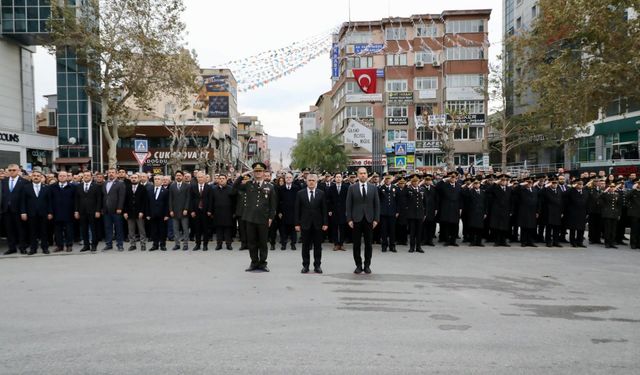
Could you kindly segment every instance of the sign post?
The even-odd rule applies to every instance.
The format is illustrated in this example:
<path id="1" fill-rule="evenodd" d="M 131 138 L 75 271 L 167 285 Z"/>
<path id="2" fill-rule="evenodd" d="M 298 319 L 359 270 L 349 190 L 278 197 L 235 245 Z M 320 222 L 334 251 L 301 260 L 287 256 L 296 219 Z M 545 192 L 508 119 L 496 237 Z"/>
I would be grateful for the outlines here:
<path id="1" fill-rule="evenodd" d="M 144 139 L 134 139 L 134 149 L 133 153 L 135 158 L 138 162 L 139 166 L 139 173 L 143 172 L 143 166 L 145 162 L 151 155 L 148 148 L 148 140 Z"/>

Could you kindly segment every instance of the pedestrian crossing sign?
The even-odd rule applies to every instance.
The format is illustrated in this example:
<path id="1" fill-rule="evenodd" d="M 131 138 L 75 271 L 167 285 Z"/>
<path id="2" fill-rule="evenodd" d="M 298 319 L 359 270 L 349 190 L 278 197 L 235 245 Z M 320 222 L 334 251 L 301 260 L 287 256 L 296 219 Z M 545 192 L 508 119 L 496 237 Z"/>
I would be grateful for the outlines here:
<path id="1" fill-rule="evenodd" d="M 138 153 L 144 153 L 148 152 L 148 140 L 144 139 L 146 140 L 135 139 L 137 140 L 134 140 L 134 144 L 135 152 Z"/>

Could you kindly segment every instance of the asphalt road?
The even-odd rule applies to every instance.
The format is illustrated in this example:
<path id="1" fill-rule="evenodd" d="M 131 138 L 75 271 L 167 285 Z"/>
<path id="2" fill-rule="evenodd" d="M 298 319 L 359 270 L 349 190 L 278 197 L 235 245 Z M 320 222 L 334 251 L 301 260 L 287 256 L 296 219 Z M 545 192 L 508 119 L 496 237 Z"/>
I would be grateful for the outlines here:
<path id="1" fill-rule="evenodd" d="M 247 251 L 171 252 L 138 252 L 0 257 L 0 374 L 447 374 L 640 374 L 640 252 L 626 249 L 610 250 L 599 246 L 586 249 L 508 248 L 429 248 L 426 254 L 408 254 L 403 246 L 398 254 L 382 253 L 375 247 L 371 275 L 354 275 L 351 252 L 333 252 L 325 245 L 323 275 L 300 275 L 301 251 L 272 251 L 269 258 L 271 273 L 245 273 L 249 260 Z"/>

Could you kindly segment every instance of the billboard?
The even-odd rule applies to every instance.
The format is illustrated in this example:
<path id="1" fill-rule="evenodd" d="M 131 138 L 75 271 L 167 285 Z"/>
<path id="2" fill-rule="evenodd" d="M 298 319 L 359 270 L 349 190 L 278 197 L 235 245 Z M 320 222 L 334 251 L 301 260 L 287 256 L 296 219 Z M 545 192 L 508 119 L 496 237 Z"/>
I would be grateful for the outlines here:
<path id="1" fill-rule="evenodd" d="M 209 96 L 209 101 L 208 112 L 207 117 L 212 118 L 227 118 L 230 116 L 229 111 L 229 96 Z"/>
<path id="2" fill-rule="evenodd" d="M 332 78 L 337 78 L 340 76 L 339 65 L 339 47 L 337 43 L 333 43 L 331 51 L 332 71 Z"/>

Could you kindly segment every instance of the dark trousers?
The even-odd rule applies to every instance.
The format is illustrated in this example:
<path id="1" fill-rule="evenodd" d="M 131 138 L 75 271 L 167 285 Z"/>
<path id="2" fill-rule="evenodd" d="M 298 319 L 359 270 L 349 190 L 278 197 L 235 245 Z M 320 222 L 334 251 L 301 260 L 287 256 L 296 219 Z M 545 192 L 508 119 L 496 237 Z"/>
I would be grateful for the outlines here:
<path id="1" fill-rule="evenodd" d="M 604 233 L 604 243 L 608 246 L 614 245 L 616 241 L 616 233 L 618 221 L 617 219 L 602 218 Z"/>
<path id="2" fill-rule="evenodd" d="M 456 243 L 456 239 L 458 235 L 458 223 L 444 223 L 440 223 L 441 228 L 441 232 L 444 231 L 443 235 L 443 239 L 445 243 L 450 244 L 454 244 Z"/>
<path id="3" fill-rule="evenodd" d="M 402 222 L 400 220 L 396 220 L 396 244 L 407 245 L 408 225 L 406 219 L 403 219 Z"/>
<path id="4" fill-rule="evenodd" d="M 244 220 L 240 218 L 238 221 L 238 233 L 240 242 L 242 247 L 248 247 L 247 234 L 247 222 Z"/>
<path id="5" fill-rule="evenodd" d="M 546 225 L 545 234 L 545 239 L 546 243 L 548 246 L 553 244 L 554 245 L 559 244 L 560 236 L 560 230 L 562 228 L 558 225 L 554 225 L 548 224 Z"/>
<path id="6" fill-rule="evenodd" d="M 280 225 L 279 221 L 280 220 L 274 219 L 271 226 L 269 228 L 268 234 L 269 242 L 273 245 L 275 245 L 277 237 L 278 231 L 278 229 Z"/>
<path id="7" fill-rule="evenodd" d="M 319 228 L 312 227 L 307 229 L 302 229 L 303 236 L 302 249 L 302 263 L 303 267 L 308 268 L 310 264 L 310 250 L 313 245 L 314 257 L 314 268 L 320 267 L 321 263 L 322 249 L 323 231 Z"/>
<path id="8" fill-rule="evenodd" d="M 408 223 L 409 233 L 409 240 L 410 250 L 415 250 L 421 248 L 422 226 L 422 219 L 407 219 Z"/>
<path id="9" fill-rule="evenodd" d="M 583 244 L 584 238 L 584 230 L 572 229 L 571 228 L 569 232 L 570 238 L 570 243 L 573 245 Z"/>
<path id="10" fill-rule="evenodd" d="M 197 217 L 193 218 L 192 227 L 194 238 L 196 245 L 200 245 L 202 243 L 207 246 L 210 236 L 209 232 L 208 217 L 204 211 L 198 210 L 200 212 L 196 212 L 196 216 Z"/>
<path id="11" fill-rule="evenodd" d="M 8 248 L 9 250 L 14 251 L 20 250 L 22 251 L 27 248 L 26 233 L 26 223 L 21 220 L 19 213 L 6 212 L 8 213 L 3 214 L 7 238 Z"/>
<path id="12" fill-rule="evenodd" d="M 364 236 L 364 267 L 370 266 L 372 254 L 372 243 L 373 231 L 372 224 L 363 218 L 360 222 L 353 222 L 353 255 L 356 266 L 362 267 L 363 263 L 362 264 L 361 249 L 362 239 Z"/>
<path id="13" fill-rule="evenodd" d="M 602 219 L 600 213 L 590 213 L 588 220 L 588 227 L 589 231 L 588 236 L 590 242 L 600 242 L 601 240 L 603 228 L 602 227 Z"/>
<path id="14" fill-rule="evenodd" d="M 231 227 L 229 226 L 222 226 L 218 225 L 216 228 L 216 239 L 218 244 L 222 244 L 223 240 L 226 244 L 231 244 L 232 240 L 231 231 Z"/>
<path id="15" fill-rule="evenodd" d="M 542 242 L 544 241 L 545 225 L 543 224 L 538 224 L 537 226 L 536 241 L 538 242 Z"/>
<path id="16" fill-rule="evenodd" d="M 39 244 L 43 250 L 48 249 L 49 244 L 48 241 L 48 220 L 46 216 L 29 216 L 28 221 L 30 241 L 30 250 L 36 252 Z"/>
<path id="17" fill-rule="evenodd" d="M 56 246 L 60 248 L 64 246 L 71 247 L 74 241 L 73 232 L 73 224 L 72 220 L 67 222 L 55 222 L 55 240 Z"/>
<path id="18" fill-rule="evenodd" d="M 470 245 L 477 246 L 481 245 L 482 243 L 483 232 L 483 228 L 468 227 L 468 233 Z"/>
<path id="19" fill-rule="evenodd" d="M 526 246 L 533 245 L 537 233 L 536 232 L 536 228 L 529 228 L 521 227 L 520 230 L 520 241 L 522 245 Z"/>
<path id="20" fill-rule="evenodd" d="M 81 238 L 83 242 L 84 247 L 88 248 L 91 246 L 97 246 L 98 238 L 96 231 L 96 221 L 94 215 L 86 214 L 88 215 L 80 215 L 79 226 Z"/>
<path id="21" fill-rule="evenodd" d="M 424 233 L 423 231 L 422 242 L 425 244 L 433 244 L 433 240 L 435 237 L 436 224 L 435 220 L 432 220 L 427 218 L 423 223 Z"/>
<path id="22" fill-rule="evenodd" d="M 636 249 L 640 248 L 640 218 L 638 217 L 630 217 L 630 242 L 629 244 L 632 249 Z"/>
<path id="23" fill-rule="evenodd" d="M 262 224 L 258 224 L 250 222 L 246 222 L 246 232 L 249 251 L 251 259 L 251 267 L 263 267 L 267 265 L 268 247 L 267 249 L 268 233 L 269 228 L 267 223 Z"/>
<path id="24" fill-rule="evenodd" d="M 344 223 L 340 223 L 334 222 L 332 226 L 331 227 L 331 238 L 334 245 L 338 245 L 342 246 L 344 244 L 346 237 L 347 229 L 347 225 Z"/>
<path id="25" fill-rule="evenodd" d="M 114 214 L 104 214 L 103 218 L 105 230 L 104 234 L 105 242 L 107 246 L 112 246 L 114 230 L 115 230 L 116 239 L 117 247 L 119 248 L 123 247 L 124 232 L 123 231 L 123 219 L 122 215 Z"/>
<path id="26" fill-rule="evenodd" d="M 496 246 L 505 245 L 506 245 L 506 237 L 508 236 L 509 232 L 510 231 L 499 230 L 501 229 L 493 229 L 490 231 L 492 231 Z"/>
<path id="27" fill-rule="evenodd" d="M 625 233 L 626 228 L 626 224 L 629 220 L 629 219 L 623 209 L 623 212 L 620 219 L 617 224 L 616 231 L 616 242 L 619 244 L 623 244 Z"/>
<path id="28" fill-rule="evenodd" d="M 381 226 L 380 230 L 381 236 L 381 242 L 383 249 L 388 246 L 394 248 L 396 239 L 395 236 L 395 227 L 396 217 L 393 215 L 390 216 L 384 215 L 381 218 L 380 226 Z"/>
<path id="29" fill-rule="evenodd" d="M 159 247 L 157 246 L 163 247 L 166 245 L 167 233 L 167 226 L 165 221 L 163 217 L 153 217 L 150 219 L 151 239 L 154 247 Z"/>
<path id="30" fill-rule="evenodd" d="M 279 227 L 280 237 L 280 241 L 283 246 L 287 244 L 288 240 L 289 241 L 294 245 L 297 241 L 297 233 L 295 230 L 295 225 L 291 224 L 286 224 L 282 221 Z"/>

